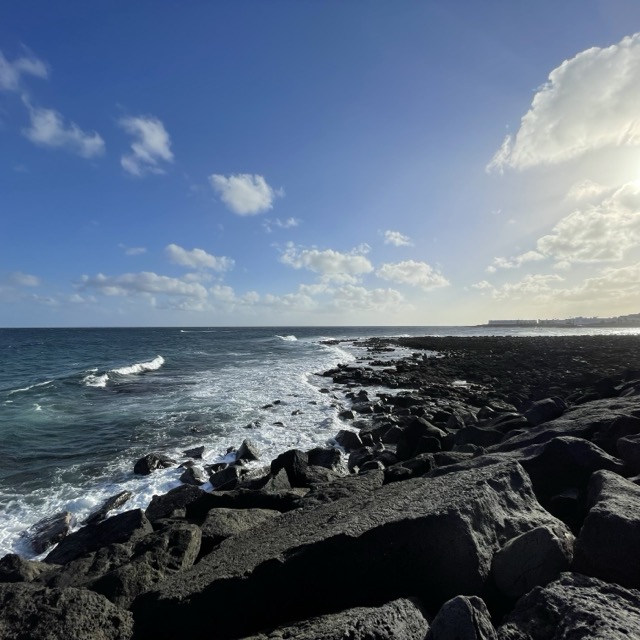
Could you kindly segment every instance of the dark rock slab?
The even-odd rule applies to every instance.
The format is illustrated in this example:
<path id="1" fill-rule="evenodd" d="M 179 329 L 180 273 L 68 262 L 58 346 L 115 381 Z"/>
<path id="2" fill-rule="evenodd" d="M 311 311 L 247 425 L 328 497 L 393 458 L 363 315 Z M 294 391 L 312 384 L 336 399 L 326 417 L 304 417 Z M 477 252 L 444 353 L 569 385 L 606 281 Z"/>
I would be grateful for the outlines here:
<path id="1" fill-rule="evenodd" d="M 289 479 L 290 484 L 294 487 L 299 486 L 304 482 L 305 473 L 309 463 L 308 454 L 304 451 L 293 449 L 281 454 L 271 462 L 271 473 L 275 475 L 280 469 L 285 469 Z"/>
<path id="2" fill-rule="evenodd" d="M 146 517 L 152 522 L 177 515 L 184 515 L 187 505 L 202 496 L 203 491 L 196 486 L 188 485 L 182 485 L 171 490 L 165 494 L 153 496 L 151 501 L 145 512 Z"/>
<path id="3" fill-rule="evenodd" d="M 53 640 L 80 639 L 103 640 L 130 640 L 133 632 L 133 620 L 130 613 L 115 606 L 102 595 L 83 589 L 53 589 L 30 583 L 28 584 L 0 584 L 0 636 L 5 640 Z"/>
<path id="4" fill-rule="evenodd" d="M 53 515 L 40 520 L 25 531 L 21 533 L 21 536 L 27 539 L 33 551 L 38 555 L 59 542 L 68 535 L 74 523 L 74 518 L 71 513 L 65 511 Z"/>
<path id="5" fill-rule="evenodd" d="M 183 455 L 190 458 L 197 459 L 202 459 L 205 450 L 205 446 L 199 446 L 183 451 Z"/>
<path id="6" fill-rule="evenodd" d="M 313 507 L 335 501 L 344 498 L 353 498 L 356 496 L 360 496 L 364 497 L 382 486 L 384 482 L 384 473 L 380 470 L 374 470 L 366 473 L 338 478 L 328 483 L 314 485 L 304 498 L 301 504 L 306 508 Z"/>
<path id="7" fill-rule="evenodd" d="M 200 486 L 206 483 L 209 479 L 205 472 L 201 468 L 193 466 L 189 466 L 181 475 L 179 479 L 183 483 L 195 486 Z"/>
<path id="8" fill-rule="evenodd" d="M 83 524 L 93 524 L 104 520 L 109 512 L 125 504 L 133 495 L 130 491 L 125 490 L 107 499 L 101 507 L 89 515 Z"/>
<path id="9" fill-rule="evenodd" d="M 52 570 L 51 564 L 24 559 L 16 554 L 8 554 L 0 559 L 0 583 L 25 582 L 30 582 L 38 578 L 44 574 Z"/>
<path id="10" fill-rule="evenodd" d="M 240 481 L 242 474 L 241 468 L 236 465 L 230 465 L 210 475 L 209 479 L 214 489 L 224 491 L 233 489 L 237 487 Z"/>
<path id="11" fill-rule="evenodd" d="M 559 579 L 544 587 L 537 587 L 520 599 L 513 610 L 497 630 L 499 640 L 571 640 L 575 639 L 604 640 L 627 640 L 640 637 L 640 592 L 579 574 L 565 573 Z"/>
<path id="12" fill-rule="evenodd" d="M 317 447 L 307 452 L 308 462 L 311 465 L 324 467 L 343 475 L 348 473 L 347 463 L 344 454 L 338 449 L 334 447 Z"/>
<path id="13" fill-rule="evenodd" d="M 236 460 L 253 461 L 260 459 L 260 451 L 257 445 L 252 441 L 246 438 L 236 452 Z"/>
<path id="14" fill-rule="evenodd" d="M 279 511 L 264 509 L 239 509 L 215 508 L 210 510 L 201 526 L 203 542 L 210 548 L 218 544 L 223 540 L 230 537 L 259 525 L 269 519 L 280 515 Z"/>
<path id="15" fill-rule="evenodd" d="M 497 635 L 492 623 L 490 615 L 486 605 L 482 599 L 476 596 L 457 596 L 444 604 L 432 622 L 425 640 L 497 640 Z"/>
<path id="16" fill-rule="evenodd" d="M 356 432 L 347 430 L 340 430 L 334 437 L 335 441 L 348 452 L 359 448 L 363 446 L 363 443 L 360 437 Z"/>
<path id="17" fill-rule="evenodd" d="M 589 484 L 589 501 L 590 508 L 575 545 L 574 570 L 628 587 L 640 588 L 640 499 L 640 487 L 616 474 L 606 471 L 600 471 L 593 475 Z"/>
<path id="18" fill-rule="evenodd" d="M 134 474 L 147 475 L 158 469 L 171 467 L 177 462 L 161 454 L 155 453 L 151 453 L 144 456 L 135 463 L 134 468 Z"/>
<path id="19" fill-rule="evenodd" d="M 318 617 L 281 627 L 275 630 L 244 638 L 243 640 L 281 640 L 285 638 L 302 640 L 423 640 L 428 628 L 428 624 L 418 604 L 410 599 L 399 599 L 377 607 L 360 607 Z"/>
<path id="20" fill-rule="evenodd" d="M 158 590 L 142 595 L 133 604 L 137 632 L 143 637 L 173 638 L 194 632 L 205 625 L 215 629 L 218 638 L 232 638 L 282 624 L 288 619 L 299 619 L 356 606 L 366 606 L 414 594 L 432 611 L 457 594 L 481 595 L 491 587 L 489 578 L 492 555 L 508 540 L 537 526 L 550 525 L 562 532 L 564 525 L 544 511 L 535 499 L 528 477 L 520 465 L 509 463 L 455 474 L 446 478 L 416 479 L 384 486 L 368 495 L 347 498 L 314 508 L 295 511 L 226 540 L 191 569 L 166 580 Z M 336 558 L 340 558 L 340 574 L 349 576 L 349 580 L 336 579 L 335 572 L 326 569 L 335 565 Z"/>
<path id="21" fill-rule="evenodd" d="M 143 536 L 152 531 L 151 523 L 140 509 L 135 509 L 109 518 L 102 522 L 97 524 L 88 525 L 69 535 L 60 542 L 46 557 L 46 562 L 64 564 L 109 544 L 127 542 Z"/>
<path id="22" fill-rule="evenodd" d="M 537 426 L 541 424 L 557 418 L 563 414 L 567 407 L 563 400 L 556 397 L 542 399 L 535 402 L 524 412 L 524 416 L 531 425 Z"/>

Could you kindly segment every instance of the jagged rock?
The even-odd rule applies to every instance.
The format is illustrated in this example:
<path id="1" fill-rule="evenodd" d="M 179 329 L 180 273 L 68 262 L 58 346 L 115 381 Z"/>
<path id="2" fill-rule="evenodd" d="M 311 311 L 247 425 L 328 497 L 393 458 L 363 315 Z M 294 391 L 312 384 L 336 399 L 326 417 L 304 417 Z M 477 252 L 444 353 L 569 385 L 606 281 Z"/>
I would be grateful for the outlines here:
<path id="1" fill-rule="evenodd" d="M 336 479 L 325 484 L 316 484 L 303 499 L 303 507 L 313 507 L 344 498 L 354 497 L 358 495 L 364 497 L 382 486 L 384 479 L 384 472 L 376 470 L 354 476 L 348 476 Z"/>
<path id="2" fill-rule="evenodd" d="M 640 588 L 640 574 L 638 570 L 638 561 L 640 557 L 640 487 L 616 474 L 606 471 L 594 472 L 589 485 L 589 495 L 588 502 L 590 509 L 575 544 L 574 570 L 631 588 Z"/>
<path id="3" fill-rule="evenodd" d="M 169 458 L 161 454 L 156 453 L 152 453 L 144 456 L 135 463 L 134 468 L 134 473 L 141 475 L 148 475 L 153 471 L 162 468 L 167 468 L 176 464 L 176 461 Z"/>
<path id="4" fill-rule="evenodd" d="M 20 534 L 27 539 L 32 549 L 37 555 L 41 554 L 47 549 L 60 541 L 68 535 L 75 521 L 74 516 L 69 512 L 64 511 L 53 515 L 40 520 L 25 531 Z"/>
<path id="5" fill-rule="evenodd" d="M 260 451 L 256 444 L 248 439 L 244 439 L 241 445 L 238 449 L 236 453 L 236 460 L 252 461 L 260 459 Z"/>
<path id="6" fill-rule="evenodd" d="M 565 573 L 559 579 L 544 587 L 537 587 L 518 601 L 515 608 L 506 618 L 503 625 L 497 629 L 499 640 L 567 640 L 571 639 L 608 640 L 627 640 L 640 637 L 640 592 L 578 574 Z"/>
<path id="7" fill-rule="evenodd" d="M 115 606 L 102 595 L 83 589 L 53 589 L 32 583 L 22 584 L 0 584 L 0 636 L 5 640 L 61 640 L 65 639 L 118 640 L 129 640 L 133 633 L 133 619 L 131 613 Z"/>
<path id="8" fill-rule="evenodd" d="M 348 473 L 347 463 L 344 454 L 338 449 L 334 447 L 328 447 L 326 448 L 318 447 L 308 451 L 308 463 L 311 465 L 324 467 L 343 475 Z"/>
<path id="9" fill-rule="evenodd" d="M 339 413 L 338 417 L 344 420 L 354 420 L 355 418 L 354 412 L 350 410 L 344 410 Z"/>
<path id="10" fill-rule="evenodd" d="M 358 495 L 308 509 L 294 511 L 224 541 L 190 570 L 170 577 L 157 590 L 139 597 L 133 605 L 137 628 L 142 637 L 175 638 L 210 625 L 221 640 L 283 623 L 287 619 L 301 619 L 335 610 L 393 600 L 402 594 L 413 593 L 431 610 L 457 594 L 481 595 L 490 588 L 489 574 L 492 556 L 507 540 L 538 526 L 549 525 L 566 532 L 564 525 L 538 506 L 527 475 L 518 464 L 509 463 L 432 479 L 421 478 L 387 485 L 367 495 Z M 340 571 L 350 580 L 336 580 L 333 571 L 326 571 L 338 554 L 341 559 Z M 245 615 L 247 602 L 251 602 L 251 616 Z"/>
<path id="11" fill-rule="evenodd" d="M 125 490 L 107 499 L 99 509 L 90 514 L 84 522 L 84 524 L 91 524 L 99 522 L 103 520 L 107 517 L 108 512 L 120 507 L 128 501 L 133 495 L 130 491 Z"/>
<path id="12" fill-rule="evenodd" d="M 556 397 L 552 397 L 535 402 L 524 412 L 524 416 L 528 422 L 535 426 L 539 425 L 559 417 L 563 414 L 567 407 L 563 400 Z"/>
<path id="13" fill-rule="evenodd" d="M 153 531 L 151 524 L 140 509 L 135 509 L 109 518 L 97 524 L 87 525 L 63 539 L 46 557 L 46 562 L 64 564 L 109 544 L 131 541 Z"/>
<path id="14" fill-rule="evenodd" d="M 497 635 L 492 623 L 489 612 L 483 600 L 476 596 L 457 596 L 444 604 L 432 622 L 425 640 L 497 640 Z"/>
<path id="15" fill-rule="evenodd" d="M 203 542 L 209 550 L 224 539 L 254 527 L 268 519 L 280 515 L 280 511 L 252 508 L 244 509 L 215 508 L 210 510 L 201 526 Z"/>
<path id="16" fill-rule="evenodd" d="M 502 432 L 491 428 L 471 425 L 463 428 L 456 431 L 453 437 L 453 442 L 454 446 L 469 444 L 485 447 L 495 444 L 501 441 L 504 437 Z"/>
<path id="17" fill-rule="evenodd" d="M 417 417 L 412 417 L 406 424 L 397 442 L 397 455 L 400 460 L 406 460 L 421 452 L 416 451 L 420 438 L 425 437 L 432 437 L 440 440 L 446 436 L 446 433 L 423 418 Z"/>
<path id="18" fill-rule="evenodd" d="M 292 449 L 281 454 L 271 462 L 271 473 L 275 475 L 280 469 L 284 468 L 288 476 L 291 486 L 295 487 L 300 486 L 299 482 L 304 482 L 305 473 L 309 463 L 307 453 L 296 449 Z"/>
<path id="19" fill-rule="evenodd" d="M 270 509 L 282 512 L 286 512 L 300 507 L 302 498 L 308 493 L 309 489 L 295 488 L 290 491 L 272 492 L 260 490 L 249 490 L 242 488 L 225 492 L 219 492 L 207 493 L 200 490 L 200 496 L 195 500 L 189 503 L 186 508 L 186 518 L 190 521 L 203 522 L 207 514 L 211 509 L 220 508 L 245 509 L 249 508 Z"/>
<path id="20" fill-rule="evenodd" d="M 202 459 L 205 450 L 205 446 L 201 446 L 193 448 L 183 451 L 183 455 L 190 458 L 198 459 Z"/>
<path id="21" fill-rule="evenodd" d="M 340 430 L 334 437 L 335 441 L 348 452 L 359 448 L 363 446 L 362 440 L 358 434 L 352 431 L 346 430 Z"/>
<path id="22" fill-rule="evenodd" d="M 25 582 L 31 582 L 52 569 L 51 564 L 24 559 L 16 554 L 8 554 L 0 559 L 0 583 Z"/>
<path id="23" fill-rule="evenodd" d="M 145 512 L 146 517 L 152 522 L 165 518 L 177 515 L 184 515 L 187 505 L 197 499 L 203 494 L 202 490 L 195 486 L 189 485 L 181 485 L 171 490 L 165 494 L 153 496 L 151 501 Z"/>
<path id="24" fill-rule="evenodd" d="M 278 628 L 273 631 L 247 637 L 241 640 L 281 640 L 285 638 L 295 638 L 295 640 L 375 640 L 424 640 L 428 624 L 418 604 L 414 601 L 404 598 L 390 602 L 379 607 L 361 607 L 313 618 Z"/>
<path id="25" fill-rule="evenodd" d="M 200 486 L 206 483 L 208 479 L 203 470 L 197 467 L 190 466 L 182 473 L 179 479 L 183 483 L 195 486 Z"/>
<path id="26" fill-rule="evenodd" d="M 616 445 L 617 452 L 620 458 L 634 466 L 636 469 L 640 464 L 640 434 L 636 435 L 625 436 L 618 439 Z"/>
<path id="27" fill-rule="evenodd" d="M 197 558 L 201 544 L 201 529 L 196 525 L 184 523 L 174 525 L 145 537 L 136 546 L 132 560 L 107 573 L 88 585 L 91 589 L 106 596 L 110 601 L 126 609 L 136 596 L 149 590 L 172 574 L 191 567 Z"/>
<path id="28" fill-rule="evenodd" d="M 524 533 L 509 541 L 494 555 L 492 563 L 492 573 L 498 589 L 506 596 L 515 600 L 537 586 L 543 586 L 558 578 L 561 573 L 568 570 L 572 559 L 574 538 L 572 534 L 564 532 L 558 536 L 549 526 L 543 526 Z"/>
<path id="29" fill-rule="evenodd" d="M 348 459 L 348 467 L 349 471 L 353 472 L 364 464 L 374 459 L 378 450 L 376 447 L 368 446 L 364 446 L 351 452 Z"/>

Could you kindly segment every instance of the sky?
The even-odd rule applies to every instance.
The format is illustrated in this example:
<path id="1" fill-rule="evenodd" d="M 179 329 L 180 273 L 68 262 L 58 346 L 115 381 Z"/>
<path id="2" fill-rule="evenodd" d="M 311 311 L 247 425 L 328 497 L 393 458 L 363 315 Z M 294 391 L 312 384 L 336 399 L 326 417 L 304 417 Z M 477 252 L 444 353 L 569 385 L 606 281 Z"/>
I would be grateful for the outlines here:
<path id="1" fill-rule="evenodd" d="M 0 3 L 0 327 L 127 326 L 468 325 L 496 319 L 621 315 L 640 312 L 640 3 L 635 0 L 445 0 L 137 0 L 64 0 L 20 0 Z"/>

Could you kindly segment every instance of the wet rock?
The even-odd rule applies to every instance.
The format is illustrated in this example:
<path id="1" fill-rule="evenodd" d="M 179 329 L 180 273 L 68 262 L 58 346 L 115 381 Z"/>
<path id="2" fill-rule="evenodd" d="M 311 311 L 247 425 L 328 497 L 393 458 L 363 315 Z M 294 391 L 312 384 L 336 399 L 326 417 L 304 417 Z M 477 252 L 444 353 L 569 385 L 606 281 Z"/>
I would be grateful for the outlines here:
<path id="1" fill-rule="evenodd" d="M 340 612 L 317 617 L 245 638 L 242 640 L 280 640 L 284 638 L 295 638 L 295 640 L 358 640 L 424 640 L 428 624 L 418 604 L 410 599 L 399 599 L 378 607 L 359 607 Z"/>
<path id="2" fill-rule="evenodd" d="M 432 622 L 425 640 L 497 640 L 497 635 L 492 623 L 489 612 L 483 600 L 476 596 L 457 596 L 444 604 Z"/>
<path id="3" fill-rule="evenodd" d="M 195 486 L 200 486 L 206 483 L 209 479 L 205 474 L 203 470 L 198 467 L 190 466 L 182 473 L 179 479 L 183 483 Z"/>
<path id="4" fill-rule="evenodd" d="M 242 473 L 239 467 L 235 465 L 230 465 L 210 475 L 209 479 L 214 489 L 219 490 L 230 490 L 235 488 L 238 486 Z"/>
<path id="5" fill-rule="evenodd" d="M 344 454 L 338 449 L 334 447 L 325 447 L 327 448 L 318 447 L 308 451 L 308 461 L 310 465 L 319 466 L 324 467 L 342 475 L 348 474 L 347 463 Z"/>
<path id="6" fill-rule="evenodd" d="M 348 452 L 359 448 L 363 446 L 362 440 L 359 435 L 355 432 L 347 430 L 340 430 L 334 437 L 335 441 Z"/>
<path id="7" fill-rule="evenodd" d="M 135 509 L 109 518 L 99 523 L 85 526 L 64 538 L 46 557 L 46 562 L 64 564 L 109 544 L 127 542 L 138 538 L 151 532 L 153 527 L 141 509 Z"/>
<path id="8" fill-rule="evenodd" d="M 338 417 L 344 420 L 354 420 L 355 418 L 354 412 L 350 410 L 344 410 L 339 413 Z"/>
<path id="9" fill-rule="evenodd" d="M 123 491 L 106 500 L 104 504 L 97 510 L 92 513 L 84 522 L 84 524 L 91 524 L 99 522 L 105 519 L 110 511 L 118 508 L 127 502 L 133 495 L 130 491 Z"/>
<path id="10" fill-rule="evenodd" d="M 202 459 L 205 450 L 205 446 L 201 446 L 193 448 L 183 451 L 183 455 L 190 458 L 197 459 Z"/>
<path id="11" fill-rule="evenodd" d="M 171 490 L 165 494 L 153 496 L 151 501 L 145 512 L 146 517 L 152 522 L 165 518 L 184 515 L 187 505 L 194 501 L 202 495 L 203 491 L 196 486 L 188 485 L 181 485 Z"/>
<path id="12" fill-rule="evenodd" d="M 239 448 L 236 453 L 236 460 L 252 461 L 260 459 L 260 451 L 256 444 L 249 439 L 245 439 Z"/>
<path id="13" fill-rule="evenodd" d="M 31 583 L 27 584 L 0 584 L 0 635 L 7 640 L 50 640 L 78 638 L 91 638 L 91 640 L 129 640 L 133 633 L 133 619 L 130 613 L 115 606 L 102 595 L 83 589 L 53 589 Z"/>
<path id="14" fill-rule="evenodd" d="M 498 631 L 498 640 L 563 640 L 585 638 L 592 640 L 625 640 L 640 637 L 640 592 L 578 574 L 565 573 L 559 579 L 544 587 L 537 587 L 521 598 Z"/>
<path id="15" fill-rule="evenodd" d="M 52 569 L 51 564 L 24 559 L 16 554 L 8 554 L 0 559 L 0 583 L 25 582 L 31 582 Z"/>
<path id="16" fill-rule="evenodd" d="M 414 593 L 431 610 L 457 594 L 482 595 L 490 586 L 489 574 L 492 554 L 508 540 L 533 528 L 548 524 L 563 531 L 565 526 L 542 509 L 536 501 L 526 474 L 518 464 L 503 464 L 433 479 L 416 479 L 384 486 L 368 495 L 349 497 L 310 509 L 296 510 L 224 541 L 191 569 L 168 579 L 157 590 L 139 597 L 133 605 L 137 628 L 142 637 L 174 638 L 211 625 L 219 638 L 235 637 L 278 625 L 290 619 L 302 619 L 336 610 L 393 600 L 404 593 Z M 325 570 L 335 561 L 337 553 L 341 559 L 341 571 L 350 580 L 336 580 L 334 572 Z M 251 616 L 246 616 L 246 603 L 251 602 Z"/>
<path id="17" fill-rule="evenodd" d="M 640 558 L 640 487 L 616 474 L 606 471 L 594 472 L 589 485 L 589 510 L 575 545 L 574 570 L 628 587 L 640 588 L 640 574 L 637 569 Z"/>
<path id="18" fill-rule="evenodd" d="M 45 518 L 33 525 L 27 530 L 21 533 L 21 536 L 27 539 L 34 553 L 38 555 L 42 553 L 47 549 L 60 541 L 68 535 L 75 521 L 73 515 L 69 512 L 64 511 Z"/>
<path id="19" fill-rule="evenodd" d="M 535 402 L 524 412 L 524 416 L 528 422 L 535 426 L 539 425 L 559 417 L 563 414 L 567 407 L 563 400 L 554 396 L 553 398 L 548 398 Z"/>
<path id="20" fill-rule="evenodd" d="M 536 586 L 543 586 L 558 578 L 561 573 L 568 570 L 573 556 L 574 536 L 566 532 L 557 535 L 551 527 L 543 526 L 531 530 L 509 541 L 494 555 L 492 563 L 492 574 L 499 590 L 506 596 L 514 600 L 527 593 Z"/>
<path id="21" fill-rule="evenodd" d="M 292 487 L 300 486 L 304 481 L 305 475 L 309 462 L 307 453 L 296 449 L 292 449 L 281 454 L 271 462 L 271 473 L 275 475 L 280 469 L 285 469 L 290 483 Z"/>
<path id="22" fill-rule="evenodd" d="M 140 475 L 150 475 L 154 470 L 171 467 L 177 462 L 161 454 L 156 453 L 152 453 L 144 456 L 135 463 L 134 468 L 134 473 Z"/>

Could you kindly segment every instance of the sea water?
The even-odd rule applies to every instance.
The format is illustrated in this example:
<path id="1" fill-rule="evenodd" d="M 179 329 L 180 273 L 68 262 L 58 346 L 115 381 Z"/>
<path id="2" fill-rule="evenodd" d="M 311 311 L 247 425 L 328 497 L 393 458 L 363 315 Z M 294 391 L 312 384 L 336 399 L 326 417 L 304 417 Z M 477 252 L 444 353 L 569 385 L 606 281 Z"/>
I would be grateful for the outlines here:
<path id="1" fill-rule="evenodd" d="M 226 452 L 249 437 L 261 449 L 263 465 L 290 448 L 307 449 L 332 443 L 332 436 L 347 425 L 338 418 L 342 396 L 326 392 L 332 381 L 317 374 L 366 355 L 365 347 L 353 340 L 372 336 L 451 335 L 540 335 L 534 331 L 475 328 L 386 327 L 308 328 L 149 328 L 117 329 L 0 329 L 0 557 L 10 551 L 33 557 L 22 532 L 41 519 L 62 511 L 71 511 L 79 523 L 112 495 L 128 489 L 134 496 L 121 510 L 147 506 L 153 496 L 179 485 L 182 469 L 175 467 L 142 476 L 132 474 L 135 460 L 154 451 L 184 462 L 184 449 L 204 445 L 204 464 L 230 459 Z M 576 334 L 575 330 L 544 330 L 543 335 Z"/>

